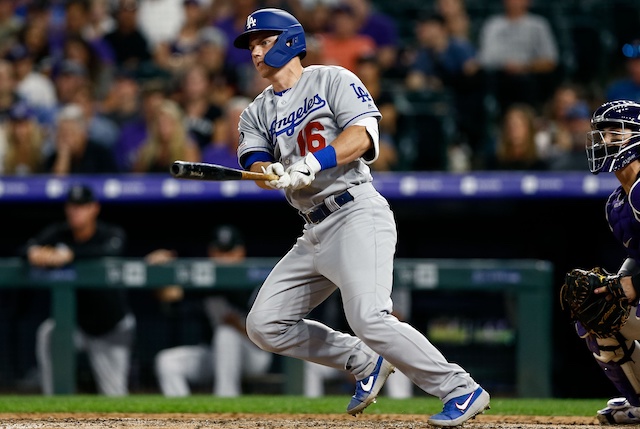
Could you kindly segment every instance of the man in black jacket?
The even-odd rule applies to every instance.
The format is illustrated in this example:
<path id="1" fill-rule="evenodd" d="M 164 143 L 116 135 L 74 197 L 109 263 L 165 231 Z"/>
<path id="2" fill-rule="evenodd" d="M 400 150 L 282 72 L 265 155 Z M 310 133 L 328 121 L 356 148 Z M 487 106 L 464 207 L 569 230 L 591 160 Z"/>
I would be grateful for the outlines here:
<path id="1" fill-rule="evenodd" d="M 87 353 L 98 392 L 105 395 L 114 396 L 127 395 L 131 351 L 136 324 L 136 320 L 129 307 L 124 290 L 116 288 L 110 289 L 91 289 L 77 289 L 77 328 L 74 334 L 74 344 L 78 349 Z M 110 225 L 99 220 L 100 204 L 95 198 L 92 189 L 84 185 L 72 185 L 68 192 L 65 208 L 66 221 L 50 225 L 26 243 L 23 252 L 33 269 L 55 269 L 65 267 L 77 260 L 113 256 L 123 256 L 127 235 L 119 226 Z M 37 331 L 36 352 L 41 379 L 43 393 L 49 395 L 53 393 L 53 379 L 51 359 L 51 341 L 56 322 L 50 318 L 42 323 Z"/>

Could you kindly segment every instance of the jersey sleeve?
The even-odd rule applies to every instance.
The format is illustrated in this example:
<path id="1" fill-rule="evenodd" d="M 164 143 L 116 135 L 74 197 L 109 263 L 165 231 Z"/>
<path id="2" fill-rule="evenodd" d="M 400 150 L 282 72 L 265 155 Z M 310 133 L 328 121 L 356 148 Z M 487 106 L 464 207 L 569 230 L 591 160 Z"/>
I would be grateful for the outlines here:
<path id="1" fill-rule="evenodd" d="M 258 152 L 263 154 L 272 159 L 274 158 L 274 149 L 271 143 L 271 139 L 267 132 L 268 127 L 261 123 L 260 116 L 261 108 L 263 110 L 264 98 L 255 101 L 246 108 L 240 116 L 238 127 L 239 135 L 238 149 L 237 151 L 239 164 L 245 168 L 249 167 L 244 165 L 247 157 L 254 153 Z"/>
<path id="2" fill-rule="evenodd" d="M 333 108 L 338 126 L 343 129 L 366 117 L 375 117 L 379 122 L 381 114 L 368 90 L 359 78 L 353 73 L 346 69 L 338 68 L 331 83 L 332 87 L 329 93 L 330 98 L 329 103 Z"/>
<path id="3" fill-rule="evenodd" d="M 378 123 L 382 116 L 372 97 L 362 81 L 352 72 L 346 69 L 340 68 L 331 83 L 332 87 L 329 93 L 334 97 L 330 100 L 330 104 L 334 110 L 336 121 L 339 127 L 343 129 L 353 125 L 366 118 L 374 118 Z M 368 164 L 373 162 L 377 159 L 379 150 L 378 139 L 378 134 L 373 135 L 367 126 L 367 130 L 373 140 L 373 145 L 371 149 L 363 155 L 363 161 Z"/>

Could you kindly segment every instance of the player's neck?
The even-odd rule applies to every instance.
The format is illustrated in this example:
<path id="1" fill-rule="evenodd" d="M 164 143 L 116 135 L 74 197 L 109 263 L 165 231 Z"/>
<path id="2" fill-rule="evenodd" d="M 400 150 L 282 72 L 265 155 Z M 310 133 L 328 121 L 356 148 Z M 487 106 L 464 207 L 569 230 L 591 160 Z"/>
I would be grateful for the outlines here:
<path id="1" fill-rule="evenodd" d="M 621 184 L 626 193 L 628 194 L 632 186 L 636 181 L 640 172 L 640 161 L 636 160 L 624 168 L 615 172 L 617 178 Z"/>
<path id="2" fill-rule="evenodd" d="M 300 78 L 303 72 L 303 68 L 300 62 L 294 62 L 292 61 L 284 67 L 278 70 L 273 76 L 271 80 L 272 85 L 275 92 L 281 92 L 293 87 Z"/>

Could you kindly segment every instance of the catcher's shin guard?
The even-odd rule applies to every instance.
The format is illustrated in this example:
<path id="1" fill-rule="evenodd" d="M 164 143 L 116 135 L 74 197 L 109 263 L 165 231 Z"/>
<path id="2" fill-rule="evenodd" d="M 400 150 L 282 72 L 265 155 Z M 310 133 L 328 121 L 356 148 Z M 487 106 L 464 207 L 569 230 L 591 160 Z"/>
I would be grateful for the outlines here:
<path id="1" fill-rule="evenodd" d="M 617 389 L 629 402 L 633 407 L 640 407 L 640 345 L 634 340 L 626 340 L 622 334 L 618 333 L 616 335 L 606 338 L 597 338 L 592 334 L 581 335 L 585 340 L 589 349 L 592 353 L 598 364 L 603 370 L 605 374 Z"/>

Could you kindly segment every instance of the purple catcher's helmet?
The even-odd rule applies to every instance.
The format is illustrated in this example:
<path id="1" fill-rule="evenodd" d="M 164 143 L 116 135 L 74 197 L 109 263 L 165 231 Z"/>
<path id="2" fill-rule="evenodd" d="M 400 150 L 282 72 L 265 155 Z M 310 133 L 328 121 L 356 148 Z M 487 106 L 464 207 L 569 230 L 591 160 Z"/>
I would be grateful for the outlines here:
<path id="1" fill-rule="evenodd" d="M 595 175 L 603 171 L 611 172 L 621 169 L 633 161 L 640 158 L 640 104 L 626 100 L 605 102 L 593 114 L 591 121 L 592 130 L 587 135 L 586 151 L 590 171 Z"/>
<path id="2" fill-rule="evenodd" d="M 273 31 L 281 33 L 272 48 L 265 54 L 264 62 L 268 65 L 275 68 L 279 68 L 285 65 L 293 58 L 299 55 L 302 60 L 306 54 L 306 43 L 303 27 L 295 17 L 289 13 L 283 10 L 275 8 L 266 8 L 255 11 L 247 17 L 244 31 L 235 39 L 233 44 L 236 48 L 245 49 L 249 49 L 249 39 L 252 34 L 259 31 Z"/>

